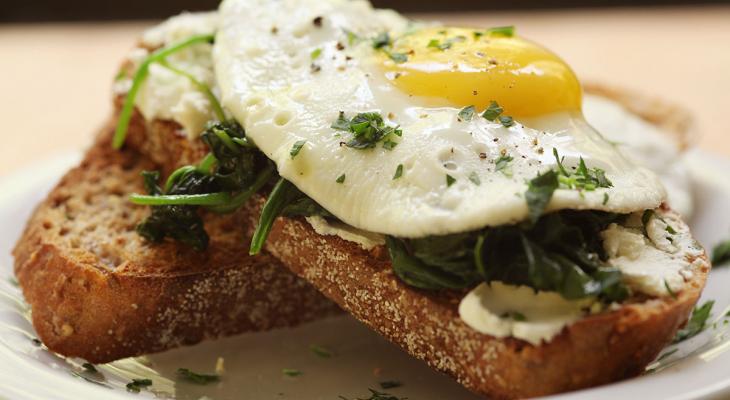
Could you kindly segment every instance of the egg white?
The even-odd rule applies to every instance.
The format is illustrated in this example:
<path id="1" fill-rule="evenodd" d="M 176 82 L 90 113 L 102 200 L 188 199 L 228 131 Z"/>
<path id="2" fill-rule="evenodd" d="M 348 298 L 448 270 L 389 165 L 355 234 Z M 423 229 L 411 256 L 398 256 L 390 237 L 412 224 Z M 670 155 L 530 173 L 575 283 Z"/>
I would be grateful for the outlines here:
<path id="1" fill-rule="evenodd" d="M 370 38 L 387 29 L 394 37 L 408 29 L 409 22 L 391 11 L 373 10 L 367 1 L 319 0 L 225 0 L 220 9 L 220 26 L 213 52 L 215 70 L 224 103 L 263 152 L 276 163 L 280 174 L 348 225 L 364 230 L 402 237 L 417 237 L 452 233 L 525 220 L 528 211 L 524 196 L 528 180 L 556 165 L 551 149 L 557 148 L 568 166 L 574 166 L 582 156 L 590 167 L 604 168 L 614 187 L 590 192 L 557 189 L 547 210 L 569 209 L 598 209 L 623 213 L 656 207 L 666 198 L 664 189 L 653 173 L 630 162 L 576 113 L 560 113 L 523 121 L 509 128 L 477 117 L 467 123 L 456 118 L 460 108 L 444 106 L 433 99 L 410 97 L 386 80 L 369 41 L 348 45 L 346 29 Z M 390 124 L 400 126 L 404 133 L 395 149 L 356 150 L 340 144 L 348 138 L 329 127 L 342 110 L 351 116 L 359 112 L 375 111 L 390 117 Z M 495 162 L 501 154 L 510 154 L 514 159 L 507 174 L 495 171 Z M 295 158 L 289 154 L 294 142 L 305 140 L 307 144 Z M 403 177 L 393 180 L 397 166 L 403 164 Z M 318 48 L 322 54 L 312 61 L 311 53 Z M 454 185 L 447 185 L 446 174 L 456 179 Z M 343 174 L 347 177 L 342 184 L 335 181 Z M 312 22 L 322 16 L 321 28 Z M 469 178 L 477 173 L 479 186 Z M 338 51 L 338 43 L 347 45 Z"/>

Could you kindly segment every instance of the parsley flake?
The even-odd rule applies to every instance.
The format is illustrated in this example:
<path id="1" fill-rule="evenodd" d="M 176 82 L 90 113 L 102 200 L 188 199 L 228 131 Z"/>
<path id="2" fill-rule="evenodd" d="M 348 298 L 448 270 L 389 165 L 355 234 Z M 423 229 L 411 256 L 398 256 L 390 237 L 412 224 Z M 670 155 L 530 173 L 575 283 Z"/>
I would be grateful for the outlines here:
<path id="1" fill-rule="evenodd" d="M 466 107 L 465 107 L 459 112 L 457 116 L 459 121 L 471 121 L 476 111 L 475 106 L 471 105 Z"/>
<path id="2" fill-rule="evenodd" d="M 379 383 L 379 384 L 381 388 L 386 390 L 388 389 L 397 388 L 403 386 L 402 382 L 396 381 L 383 381 Z"/>
<path id="3" fill-rule="evenodd" d="M 350 120 L 346 118 L 344 112 L 340 112 L 338 119 L 331 124 L 331 128 L 336 130 L 347 131 L 355 135 L 351 140 L 345 143 L 346 146 L 357 149 L 363 149 L 374 148 L 380 142 L 384 142 L 383 147 L 388 150 L 392 150 L 398 143 L 393 140 L 393 135 L 398 136 L 402 136 L 402 130 L 397 127 L 387 126 L 379 113 L 371 112 L 358 114 Z"/>
<path id="4" fill-rule="evenodd" d="M 558 175 L 554 170 L 550 170 L 547 172 L 538 176 L 530 181 L 525 196 L 528 207 L 529 218 L 532 223 L 536 223 L 545 210 L 555 191 L 559 187 Z"/>
<path id="5" fill-rule="evenodd" d="M 510 163 L 514 160 L 512 156 L 506 155 L 501 155 L 497 160 L 495 164 L 495 172 L 500 172 L 509 177 L 511 173 L 508 168 Z"/>
<path id="6" fill-rule="evenodd" d="M 373 47 L 375 49 L 380 49 L 386 47 L 388 47 L 392 45 L 392 41 L 388 32 L 382 32 L 372 39 Z"/>
<path id="7" fill-rule="evenodd" d="M 152 385 L 152 380 L 148 379 L 133 379 L 132 381 L 126 384 L 126 387 L 127 391 L 135 393 L 139 393 L 140 392 L 142 388 L 147 387 Z"/>
<path id="8" fill-rule="evenodd" d="M 392 52 L 386 51 L 386 53 L 391 60 L 398 64 L 407 62 L 408 60 L 408 55 L 405 53 L 396 52 Z"/>
<path id="9" fill-rule="evenodd" d="M 299 154 L 306 142 L 306 140 L 302 140 L 295 142 L 295 143 L 290 151 L 290 155 L 292 159 L 296 157 Z"/>
<path id="10" fill-rule="evenodd" d="M 321 48 L 317 48 L 310 53 L 311 60 L 315 60 L 320 57 L 322 53 L 322 49 Z"/>
<path id="11" fill-rule="evenodd" d="M 478 186 L 481 184 L 481 181 L 478 174 L 474 171 L 470 173 L 469 177 L 468 177 L 471 182 Z"/>
<path id="12" fill-rule="evenodd" d="M 487 109 L 483 112 L 481 116 L 486 119 L 490 121 L 495 121 L 503 112 L 503 108 L 495 101 L 491 101 L 491 102 Z"/>
<path id="13" fill-rule="evenodd" d="M 456 181 L 456 178 L 455 178 L 448 174 L 446 174 L 446 181 L 447 187 L 449 187 L 453 185 Z"/>
<path id="14" fill-rule="evenodd" d="M 403 171 L 403 164 L 399 164 L 396 169 L 395 173 L 392 179 L 393 180 L 395 180 L 401 177 L 402 177 Z"/>
<path id="15" fill-rule="evenodd" d="M 315 345 L 310 345 L 310 350 L 316 355 L 323 358 L 331 358 L 333 354 L 330 350 L 321 346 Z"/>
<path id="16" fill-rule="evenodd" d="M 508 128 L 514 125 L 515 124 L 513 118 L 510 116 L 499 116 L 499 120 L 502 125 L 507 128 Z"/>
<path id="17" fill-rule="evenodd" d="M 177 376 L 182 380 L 201 385 L 205 385 L 211 383 L 220 381 L 220 376 L 211 374 L 199 374 L 185 368 L 179 368 L 177 371 Z"/>
<path id="18" fill-rule="evenodd" d="M 303 374 L 302 371 L 295 369 L 286 368 L 282 369 L 282 371 L 283 374 L 288 376 L 293 377 L 299 376 Z"/>
<path id="19" fill-rule="evenodd" d="M 717 244 L 713 247 L 711 261 L 714 266 L 718 266 L 730 264 L 730 239 Z"/>
<path id="20" fill-rule="evenodd" d="M 515 33 L 515 27 L 513 26 L 502 26 L 500 27 L 494 27 L 487 30 L 487 34 L 495 36 L 513 37 Z"/>
<path id="21" fill-rule="evenodd" d="M 336 180 L 336 182 L 341 184 L 344 183 L 345 179 L 346 179 L 346 175 L 345 174 L 341 174 Z"/>

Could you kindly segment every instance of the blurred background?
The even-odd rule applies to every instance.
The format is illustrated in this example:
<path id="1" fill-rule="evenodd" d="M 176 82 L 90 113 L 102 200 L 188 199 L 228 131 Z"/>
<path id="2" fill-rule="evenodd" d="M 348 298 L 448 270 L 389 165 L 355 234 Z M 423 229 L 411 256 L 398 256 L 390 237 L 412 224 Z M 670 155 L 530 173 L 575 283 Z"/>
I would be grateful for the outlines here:
<path id="1" fill-rule="evenodd" d="M 679 104 L 691 112 L 695 123 L 695 144 L 705 150 L 730 155 L 730 125 L 725 119 L 730 111 L 730 1 L 628 0 L 475 1 L 471 0 L 374 0 L 376 6 L 394 8 L 416 18 L 481 27 L 515 25 L 520 34 L 543 44 L 563 57 L 584 81 L 632 89 L 648 96 Z M 83 149 L 111 113 L 111 82 L 123 57 L 142 31 L 164 18 L 185 10 L 208 10 L 216 7 L 218 0 L 66 0 L 36 0 L 32 1 L 3 1 L 0 7 L 0 115 L 3 143 L 0 147 L 0 176 L 56 154 Z"/>

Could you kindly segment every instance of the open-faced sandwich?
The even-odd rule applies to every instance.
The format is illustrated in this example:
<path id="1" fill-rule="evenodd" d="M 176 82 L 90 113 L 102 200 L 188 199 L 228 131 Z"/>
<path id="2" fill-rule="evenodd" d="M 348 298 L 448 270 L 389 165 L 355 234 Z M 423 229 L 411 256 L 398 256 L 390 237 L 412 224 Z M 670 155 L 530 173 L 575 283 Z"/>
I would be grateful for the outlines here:
<path id="1" fill-rule="evenodd" d="M 81 168 L 68 176 L 35 216 L 17 250 L 16 273 L 34 309 L 34 324 L 51 350 L 103 360 L 139 353 L 125 341 L 132 330 L 157 335 L 166 325 L 130 326 L 137 312 L 151 319 L 189 303 L 192 279 L 177 292 L 160 283 L 147 285 L 143 296 L 129 282 L 153 282 L 160 268 L 173 277 L 216 273 L 213 284 L 227 284 L 226 271 L 238 268 L 237 280 L 217 303 L 214 289 L 196 298 L 210 309 L 186 311 L 198 317 L 179 319 L 176 340 L 146 350 L 155 351 L 210 336 L 298 323 L 336 310 L 284 266 L 369 327 L 475 392 L 497 398 L 531 397 L 601 384 L 639 374 L 684 324 L 704 284 L 710 264 L 681 217 L 669 207 L 676 202 L 685 214 L 691 211 L 691 199 L 678 189 L 669 200 L 657 175 L 621 153 L 639 136 L 655 138 L 638 142 L 660 155 L 678 151 L 675 139 L 658 133 L 663 120 L 648 121 L 616 102 L 617 93 L 595 89 L 585 103 L 581 86 L 571 69 L 555 54 L 519 36 L 513 27 L 462 28 L 412 22 L 389 10 L 374 10 L 366 1 L 324 0 L 225 0 L 217 12 L 179 16 L 146 33 L 117 78 L 118 110 L 112 129 L 105 129 Z M 100 182 L 102 172 L 124 184 L 95 190 L 93 200 L 68 202 L 81 182 Z M 83 210 L 99 202 L 124 213 L 90 224 L 91 212 L 78 219 L 68 209 Z M 87 355 L 76 346 L 86 338 L 78 332 L 115 331 Z M 107 294 L 125 293 L 136 302 L 78 306 L 78 295 L 95 304 Z M 227 316 L 228 329 L 205 333 L 205 312 Z M 108 226 L 111 220 L 124 226 L 101 238 L 73 224 Z M 90 312 L 108 312 L 109 318 L 89 323 Z M 672 188 L 683 188 L 682 171 L 675 171 Z M 83 254 L 83 262 L 61 262 L 71 254 Z M 282 318 L 261 317 L 261 312 L 276 313 L 281 306 Z M 609 141 L 592 124 L 611 130 Z M 144 180 L 128 181 L 144 168 Z M 270 284 L 276 296 L 264 294 Z M 304 305 L 318 312 L 300 312 Z"/>

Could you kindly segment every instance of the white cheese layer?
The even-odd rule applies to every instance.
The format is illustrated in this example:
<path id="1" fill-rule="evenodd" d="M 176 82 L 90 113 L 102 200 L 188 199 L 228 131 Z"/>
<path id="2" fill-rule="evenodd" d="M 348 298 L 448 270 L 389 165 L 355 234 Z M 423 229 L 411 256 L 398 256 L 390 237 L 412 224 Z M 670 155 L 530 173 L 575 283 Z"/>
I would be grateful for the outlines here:
<path id="1" fill-rule="evenodd" d="M 349 226 L 338 221 L 328 221 L 324 218 L 317 216 L 306 217 L 306 221 L 310 224 L 317 234 L 322 235 L 330 235 L 337 236 L 344 240 L 356 243 L 366 251 L 385 244 L 385 240 L 383 235 L 373 233 L 360 230 Z"/>
<path id="2" fill-rule="evenodd" d="M 696 264 L 692 262 L 704 252 L 691 236 L 688 227 L 673 213 L 657 211 L 644 227 L 641 220 L 641 213 L 632 214 L 624 226 L 613 223 L 601 234 L 604 248 L 609 258 L 607 263 L 620 269 L 625 283 L 634 291 L 654 296 L 664 296 L 681 291 L 686 283 L 693 275 Z"/>
<path id="3" fill-rule="evenodd" d="M 188 78 L 182 76 L 159 64 L 151 64 L 149 74 L 140 88 L 135 104 L 146 120 L 160 119 L 176 121 L 181 125 L 185 134 L 190 138 L 196 138 L 204 130 L 207 122 L 216 119 L 210 103 L 205 95 L 198 90 Z M 216 33 L 218 22 L 218 12 L 190 14 L 186 13 L 170 18 L 165 22 L 145 32 L 143 36 L 143 45 L 150 48 L 155 48 L 178 42 L 195 35 Z M 214 92 L 218 91 L 215 84 L 212 61 L 212 46 L 208 44 L 199 44 L 174 54 L 167 58 L 167 62 L 172 66 L 193 76 L 202 83 L 212 88 Z M 135 70 L 148 53 L 144 48 L 134 49 L 135 57 L 131 59 L 135 64 Z M 128 79 L 118 87 L 129 88 Z"/>
<path id="4" fill-rule="evenodd" d="M 348 39 L 345 29 L 367 38 L 387 30 L 394 36 L 408 27 L 407 21 L 393 13 L 373 10 L 367 2 L 338 0 L 319 1 L 285 0 L 276 3 L 266 0 L 225 0 L 221 6 L 221 25 L 214 48 L 214 64 L 225 105 L 260 149 L 277 164 L 279 173 L 343 222 L 358 229 L 401 237 L 419 237 L 460 232 L 525 220 L 528 210 L 524 198 L 528 181 L 556 164 L 551 150 L 556 147 L 568 167 L 574 167 L 582 156 L 589 167 L 603 168 L 615 187 L 582 193 L 574 190 L 556 190 L 547 211 L 562 209 L 599 209 L 624 213 L 642 209 L 654 209 L 666 198 L 664 189 L 654 174 L 627 161 L 577 114 L 561 113 L 520 123 L 508 128 L 480 117 L 464 123 L 457 118 L 460 108 L 436 104 L 432 99 L 412 97 L 396 88 L 385 76 L 369 40 L 338 50 Z M 379 147 L 363 151 L 340 145 L 344 138 L 330 127 L 341 110 L 351 117 L 360 112 L 375 111 L 388 118 L 388 124 L 399 125 L 404 133 L 392 151 Z M 514 157 L 509 175 L 495 170 L 495 161 L 503 154 Z M 306 143 L 295 159 L 289 154 L 293 144 L 304 139 Z M 312 52 L 318 52 L 316 73 L 312 71 Z M 400 164 L 403 172 L 401 179 L 391 179 Z M 313 19 L 323 16 L 321 27 L 314 27 Z M 348 177 L 343 184 L 335 182 L 343 173 Z M 449 186 L 447 174 L 455 180 Z M 604 204 L 605 194 L 611 199 Z"/>
<path id="5" fill-rule="evenodd" d="M 460 318 L 469 326 L 476 331 L 499 338 L 512 336 L 526 341 L 537 346 L 543 342 L 548 342 L 562 331 L 565 326 L 581 318 L 595 300 L 590 298 L 578 301 L 568 301 L 555 292 L 541 292 L 525 286 L 514 286 L 495 281 L 490 284 L 482 283 L 467 294 L 465 298 L 461 301 L 458 309 Z"/>

